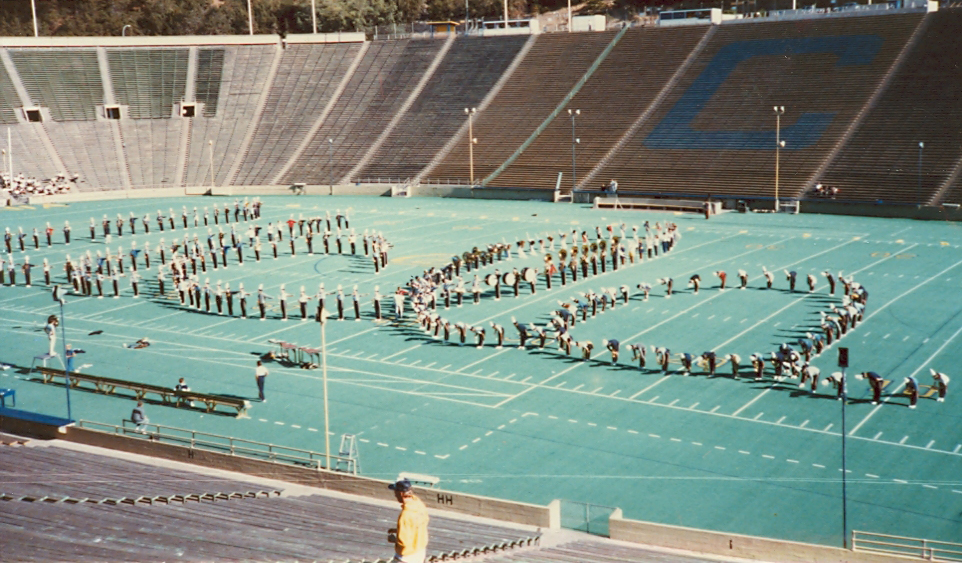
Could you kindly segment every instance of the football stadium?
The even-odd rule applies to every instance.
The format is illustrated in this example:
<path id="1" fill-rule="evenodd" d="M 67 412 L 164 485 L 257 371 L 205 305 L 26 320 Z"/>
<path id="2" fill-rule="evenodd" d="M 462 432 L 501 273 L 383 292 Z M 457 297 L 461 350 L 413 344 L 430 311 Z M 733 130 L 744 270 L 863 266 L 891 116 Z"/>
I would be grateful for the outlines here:
<path id="1" fill-rule="evenodd" d="M 901 2 L 774 11 L 739 18 L 715 9 L 668 11 L 645 23 L 542 29 L 534 19 L 489 22 L 470 31 L 435 23 L 401 33 L 95 37 L 2 37 L 0 43 L 0 144 L 3 148 L 0 274 L 0 536 L 4 561 L 245 560 L 570 562 L 577 561 L 962 561 L 962 412 L 951 380 L 962 356 L 962 66 L 962 8 L 930 1 Z M 398 502 L 412 492 L 428 506 L 430 542 L 412 557 L 400 551 Z"/>

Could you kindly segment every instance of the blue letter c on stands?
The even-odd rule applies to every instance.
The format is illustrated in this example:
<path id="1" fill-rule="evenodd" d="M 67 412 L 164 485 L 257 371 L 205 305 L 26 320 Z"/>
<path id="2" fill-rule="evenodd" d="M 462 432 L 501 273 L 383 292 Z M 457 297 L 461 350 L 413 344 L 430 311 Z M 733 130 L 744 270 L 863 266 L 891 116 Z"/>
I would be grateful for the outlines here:
<path id="1" fill-rule="evenodd" d="M 835 66 L 864 65 L 872 63 L 884 40 L 876 35 L 851 36 L 817 37 L 743 41 L 732 43 L 721 48 L 705 69 L 643 142 L 647 149 L 769 150 L 775 149 L 775 131 L 722 131 L 702 131 L 691 128 L 692 122 L 739 64 L 754 57 L 777 55 L 794 55 L 833 52 L 838 58 Z M 835 113 L 802 113 L 793 125 L 782 129 L 782 138 L 787 140 L 786 149 L 795 150 L 807 148 L 818 141 L 834 117 Z"/>

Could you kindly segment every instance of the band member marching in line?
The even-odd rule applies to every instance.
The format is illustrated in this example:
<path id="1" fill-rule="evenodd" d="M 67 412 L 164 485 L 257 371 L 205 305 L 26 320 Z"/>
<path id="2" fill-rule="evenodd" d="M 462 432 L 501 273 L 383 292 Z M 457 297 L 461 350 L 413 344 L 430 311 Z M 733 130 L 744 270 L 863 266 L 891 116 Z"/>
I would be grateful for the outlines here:
<path id="1" fill-rule="evenodd" d="M 639 361 L 639 369 L 645 369 L 646 365 L 646 349 L 645 344 L 633 344 L 629 345 L 629 348 L 632 352 L 632 361 Z"/>
<path id="2" fill-rule="evenodd" d="M 266 314 L 267 300 L 271 298 L 265 294 L 263 290 L 263 284 L 260 284 L 257 291 L 257 302 L 260 314 L 260 320 L 262 321 L 266 320 Z"/>
<path id="3" fill-rule="evenodd" d="M 620 344 L 618 340 L 615 339 L 603 340 L 603 343 L 610 353 L 612 358 L 611 363 L 613 365 L 617 364 L 619 353 L 620 348 Z"/>
<path id="4" fill-rule="evenodd" d="M 950 380 L 949 376 L 943 373 L 930 368 L 930 372 L 933 379 L 933 386 L 938 392 L 937 402 L 944 402 Z"/>

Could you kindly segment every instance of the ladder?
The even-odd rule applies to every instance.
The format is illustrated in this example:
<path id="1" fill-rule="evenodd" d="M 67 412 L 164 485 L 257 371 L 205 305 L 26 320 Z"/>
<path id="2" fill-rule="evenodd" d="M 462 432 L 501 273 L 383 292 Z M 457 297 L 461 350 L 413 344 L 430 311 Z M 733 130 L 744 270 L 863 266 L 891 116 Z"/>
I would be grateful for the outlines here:
<path id="1" fill-rule="evenodd" d="M 337 461 L 334 469 L 337 471 L 344 471 L 356 475 L 360 472 L 359 455 L 355 434 L 344 434 L 341 438 L 341 442 Z"/>

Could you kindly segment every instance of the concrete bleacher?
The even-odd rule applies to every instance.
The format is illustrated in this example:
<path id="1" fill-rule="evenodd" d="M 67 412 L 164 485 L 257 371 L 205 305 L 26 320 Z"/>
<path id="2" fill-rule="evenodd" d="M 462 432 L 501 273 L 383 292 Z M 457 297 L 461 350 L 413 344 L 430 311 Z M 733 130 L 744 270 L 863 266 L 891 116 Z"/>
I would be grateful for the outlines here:
<path id="1" fill-rule="evenodd" d="M 839 199 L 872 202 L 880 200 L 889 203 L 925 203 L 939 190 L 962 154 L 962 107 L 954 103 L 945 104 L 946 100 L 955 99 L 962 88 L 962 69 L 954 60 L 946 59 L 946 53 L 962 53 L 962 10 L 946 10 L 929 14 L 928 28 L 876 105 L 819 181 L 840 188 Z M 921 192 L 919 188 L 919 142 L 923 142 L 921 174 Z"/>
<path id="2" fill-rule="evenodd" d="M 870 98 L 922 19 L 921 13 L 818 20 L 818 25 L 800 25 L 796 22 L 773 22 L 719 26 L 708 44 L 649 119 L 597 175 L 603 179 L 617 178 L 622 193 L 633 191 L 691 195 L 734 194 L 767 197 L 774 196 L 775 140 L 775 105 L 785 106 L 781 133 L 787 147 L 781 151 L 780 194 L 797 194 L 805 187 Z"/>
<path id="3" fill-rule="evenodd" d="M 375 154 L 370 164 L 359 173 L 362 178 L 411 178 L 427 166 L 434 157 L 465 122 L 464 109 L 478 106 L 509 66 L 528 38 L 524 36 L 509 36 L 502 38 L 461 38 L 457 39 L 420 95 L 390 136 Z"/>
<path id="4" fill-rule="evenodd" d="M 91 49 L 9 49 L 8 53 L 16 68 L 19 76 L 34 105 L 49 108 L 51 118 L 55 121 L 81 121 L 96 120 L 97 106 L 104 103 L 102 82 L 96 52 Z"/>
<path id="5" fill-rule="evenodd" d="M 178 185 L 177 166 L 180 150 L 181 129 L 187 126 L 186 121 L 179 119 L 136 119 L 136 120 L 119 120 L 120 131 L 124 142 L 125 151 L 132 187 L 173 187 Z"/>
<path id="6" fill-rule="evenodd" d="M 4 539 L 3 559 L 20 561 L 169 560 L 277 560 L 358 561 L 390 556 L 391 549 L 384 532 L 395 525 L 399 507 L 394 502 L 365 502 L 344 495 L 311 493 L 312 489 L 293 487 L 293 493 L 247 496 L 226 494 L 238 491 L 270 491 L 274 482 L 264 484 L 169 463 L 160 464 L 129 460 L 90 447 L 29 442 L 25 445 L 0 445 L 0 507 L 0 534 Z M 437 556 L 492 546 L 533 544 L 538 534 L 529 527 L 513 527 L 475 519 L 455 518 L 432 510 L 429 555 Z M 225 493 L 208 495 L 191 502 L 143 502 L 134 499 L 195 491 Z M 126 498 L 133 502 L 57 502 L 59 496 L 73 499 Z M 3 440 L 2 444 L 18 444 L 12 440 Z"/>
<path id="7" fill-rule="evenodd" d="M 174 104 L 183 100 L 186 88 L 187 71 L 189 50 L 184 48 L 124 48 L 106 50 L 112 86 L 117 103 L 128 106 L 127 117 L 134 119 L 168 119 L 172 117 Z"/>
<path id="8" fill-rule="evenodd" d="M 379 41 L 371 43 L 344 90 L 306 148 L 280 183 L 303 182 L 321 184 L 340 181 L 359 161 L 380 135 L 413 90 L 443 45 L 442 41 L 405 39 L 393 41 Z M 333 139 L 333 147 L 329 147 L 329 139 Z"/>
<path id="9" fill-rule="evenodd" d="M 579 180 L 597 165 L 616 141 L 622 137 L 637 117 L 641 115 L 708 30 L 707 26 L 691 26 L 679 28 L 639 28 L 628 31 L 578 93 L 573 97 L 568 106 L 581 111 L 575 122 L 575 134 L 580 140 L 575 149 L 576 170 Z M 571 117 L 562 111 L 521 156 L 487 185 L 498 187 L 524 187 L 553 189 L 559 171 L 564 173 L 562 188 L 567 189 L 572 186 L 572 134 Z"/>
<path id="10" fill-rule="evenodd" d="M 9 126 L 10 136 L 14 158 L 15 172 L 42 179 L 48 178 L 61 171 L 50 155 L 39 135 L 43 133 L 43 124 L 35 123 L 25 123 L 27 124 L 13 125 Z M 6 126 L 3 133 L 2 145 L 6 146 Z M 86 184 L 80 182 L 79 186 L 83 188 Z"/>
<path id="11" fill-rule="evenodd" d="M 234 158 L 241 149 L 246 134 L 254 117 L 268 78 L 273 60 L 279 49 L 272 45 L 238 45 L 225 48 L 216 101 L 216 114 L 210 114 L 209 107 L 214 100 L 213 85 L 208 87 L 206 95 L 202 93 L 200 77 L 198 72 L 197 100 L 202 101 L 201 96 L 207 97 L 203 113 L 189 120 L 190 133 L 184 175 L 184 184 L 189 186 L 210 185 L 210 168 L 209 141 L 213 141 L 215 181 L 219 185 L 224 185 Z M 216 62 L 212 55 L 211 64 Z"/>
<path id="12" fill-rule="evenodd" d="M 483 178 L 500 166 L 534 131 L 546 119 L 614 38 L 615 32 L 600 32 L 589 34 L 547 34 L 538 36 L 534 45 L 511 77 L 484 112 L 479 113 L 474 122 L 474 136 L 478 141 L 474 148 L 474 171 L 476 180 Z M 430 181 L 465 180 L 469 178 L 469 154 L 467 142 L 458 144 L 425 178 Z M 558 155 L 560 161 L 565 155 Z M 570 163 L 570 151 L 567 156 Z"/>
<path id="13" fill-rule="evenodd" d="M 314 121 L 325 108 L 360 48 L 359 44 L 295 44 L 288 47 L 283 54 L 279 67 L 270 88 L 266 104 L 261 114 L 252 140 L 234 181 L 238 185 L 260 185 L 270 183 L 287 162 L 311 127 Z"/>
<path id="14" fill-rule="evenodd" d="M 102 190 L 121 189 L 125 187 L 126 163 L 122 163 L 118 155 L 113 133 L 107 121 L 74 121 L 42 125 L 53 144 L 67 171 L 79 173 L 81 177 L 80 187 L 84 190 Z"/>
<path id="15" fill-rule="evenodd" d="M 215 48 L 213 49 L 198 49 L 197 69 L 195 79 L 195 101 L 204 104 L 203 116 L 209 118 L 216 116 L 224 66 L 225 48 Z"/>
<path id="16" fill-rule="evenodd" d="M 252 491 L 265 488 L 252 482 L 212 479 L 206 476 L 79 450 L 45 445 L 39 441 L 31 441 L 24 447 L 0 446 L 0 493 L 14 499 L 27 498 L 67 498 L 91 500 L 164 496 L 212 492 Z"/>
<path id="17" fill-rule="evenodd" d="M 4 66 L 0 63 L 0 124 L 9 125 L 16 125 L 18 122 L 16 115 L 17 108 L 23 106 L 21 102 L 11 79 Z"/>
<path id="18" fill-rule="evenodd" d="M 527 551 L 485 558 L 485 563 L 582 563 L 586 562 L 599 563 L 647 562 L 654 563 L 695 563 L 712 561 L 717 559 L 676 553 L 672 553 L 624 545 L 619 543 L 588 539 L 568 542 L 534 551 Z"/>

